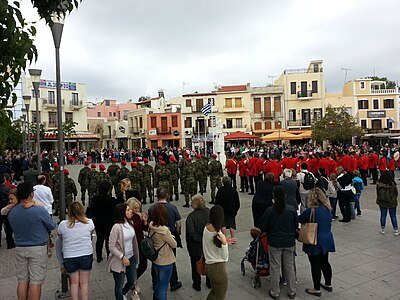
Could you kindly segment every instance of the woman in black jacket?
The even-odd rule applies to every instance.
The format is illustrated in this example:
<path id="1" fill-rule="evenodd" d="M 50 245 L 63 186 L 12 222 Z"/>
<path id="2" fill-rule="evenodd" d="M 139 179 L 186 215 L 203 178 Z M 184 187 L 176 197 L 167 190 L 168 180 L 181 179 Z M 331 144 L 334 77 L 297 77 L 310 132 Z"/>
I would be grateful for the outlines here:
<path id="1" fill-rule="evenodd" d="M 274 180 L 274 173 L 267 173 L 265 177 L 264 181 L 258 181 L 257 184 L 256 193 L 253 198 L 252 203 L 252 210 L 254 225 L 255 227 L 260 228 L 260 222 L 263 215 L 267 208 L 273 205 L 272 198 L 273 200 Z"/>
<path id="2" fill-rule="evenodd" d="M 348 174 L 341 166 L 336 168 L 336 173 L 338 174 L 337 181 L 338 189 L 337 194 L 337 198 L 339 205 L 340 210 L 343 217 L 339 222 L 343 222 L 347 223 L 351 221 L 351 201 L 353 196 L 352 187 L 352 175 Z"/>

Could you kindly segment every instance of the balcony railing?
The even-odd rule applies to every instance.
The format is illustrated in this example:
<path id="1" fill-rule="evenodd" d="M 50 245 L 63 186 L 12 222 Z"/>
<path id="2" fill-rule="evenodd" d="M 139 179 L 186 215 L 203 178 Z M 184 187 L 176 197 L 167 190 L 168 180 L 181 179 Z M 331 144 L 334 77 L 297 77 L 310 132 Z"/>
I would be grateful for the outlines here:
<path id="1" fill-rule="evenodd" d="M 271 119 L 275 118 L 275 112 L 273 111 L 265 111 L 261 113 L 262 118 L 265 119 Z"/>
<path id="2" fill-rule="evenodd" d="M 138 134 L 139 132 L 139 128 L 135 127 L 134 127 L 130 129 L 130 134 Z"/>
<path id="3" fill-rule="evenodd" d="M 391 131 L 387 128 L 368 128 L 370 129 L 365 129 L 365 132 L 368 134 L 386 133 L 388 133 Z"/>
<path id="4" fill-rule="evenodd" d="M 223 129 L 238 129 L 247 128 L 247 125 L 236 125 L 228 126 L 227 124 L 223 124 Z"/>
<path id="5" fill-rule="evenodd" d="M 297 92 L 298 99 L 299 98 L 311 98 L 313 93 L 311 92 L 313 91 L 309 90 L 307 91 L 301 91 Z"/>
<path id="6" fill-rule="evenodd" d="M 371 93 L 374 94 L 394 94 L 398 93 L 397 89 L 371 89 Z"/>
<path id="7" fill-rule="evenodd" d="M 48 128 L 56 128 L 57 127 L 57 123 L 55 122 L 49 122 L 48 124 Z"/>
<path id="8" fill-rule="evenodd" d="M 83 107 L 83 101 L 81 100 L 70 100 L 70 107 L 74 109 L 79 109 Z"/>
<path id="9" fill-rule="evenodd" d="M 160 134 L 171 134 L 171 127 L 158 127 L 157 129 L 157 133 Z"/>
<path id="10" fill-rule="evenodd" d="M 287 126 L 290 127 L 304 127 L 311 126 L 311 120 L 297 120 L 295 121 L 287 121 Z"/>
<path id="11" fill-rule="evenodd" d="M 56 100 L 54 99 L 43 99 L 43 103 L 44 107 L 56 107 Z"/>
<path id="12" fill-rule="evenodd" d="M 194 133 L 204 134 L 205 132 L 205 128 L 203 127 L 204 128 L 194 127 L 192 129 Z"/>

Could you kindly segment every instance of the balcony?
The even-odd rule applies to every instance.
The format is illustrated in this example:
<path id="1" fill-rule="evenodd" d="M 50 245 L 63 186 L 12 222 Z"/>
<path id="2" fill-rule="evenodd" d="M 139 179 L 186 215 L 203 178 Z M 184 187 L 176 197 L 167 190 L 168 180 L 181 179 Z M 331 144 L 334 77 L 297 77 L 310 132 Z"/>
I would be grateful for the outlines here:
<path id="1" fill-rule="evenodd" d="M 245 106 L 242 104 L 241 104 L 237 106 L 228 106 L 224 105 L 221 111 L 222 112 L 226 112 L 224 113 L 231 112 L 244 112 L 245 110 Z"/>
<path id="2" fill-rule="evenodd" d="M 374 94 L 396 94 L 398 93 L 397 89 L 371 89 L 371 93 Z"/>
<path id="3" fill-rule="evenodd" d="M 132 128 L 131 127 L 129 132 L 131 133 L 129 134 L 138 134 L 139 132 L 139 128 L 135 127 Z"/>
<path id="4" fill-rule="evenodd" d="M 55 108 L 57 106 L 56 101 L 55 99 L 43 99 L 43 106 L 46 108 Z"/>
<path id="5" fill-rule="evenodd" d="M 161 135 L 170 135 L 171 133 L 171 127 L 158 127 L 157 129 L 157 133 Z"/>
<path id="6" fill-rule="evenodd" d="M 261 112 L 261 117 L 264 119 L 274 119 L 275 117 L 275 112 L 273 111 L 263 111 L 265 112 Z"/>
<path id="7" fill-rule="evenodd" d="M 57 128 L 57 122 L 49 122 L 48 124 L 48 128 Z"/>
<path id="8" fill-rule="evenodd" d="M 373 134 L 384 133 L 388 133 L 391 131 L 387 128 L 371 128 L 367 129 L 364 129 L 367 134 Z"/>
<path id="9" fill-rule="evenodd" d="M 311 122 L 312 124 L 311 120 L 298 120 L 296 121 L 287 121 L 287 127 L 311 127 Z"/>
<path id="10" fill-rule="evenodd" d="M 193 129 L 192 129 L 194 133 L 199 134 L 203 134 L 207 131 L 205 131 L 205 127 L 199 128 L 201 127 L 193 127 Z"/>
<path id="11" fill-rule="evenodd" d="M 311 90 L 307 90 L 309 91 L 301 91 L 297 92 L 298 99 L 301 100 L 307 100 L 313 97 L 313 94 Z"/>
<path id="12" fill-rule="evenodd" d="M 71 109 L 81 109 L 83 106 L 83 102 L 81 99 L 80 101 L 76 100 L 70 100 L 70 105 Z"/>
<path id="13" fill-rule="evenodd" d="M 227 126 L 227 124 L 223 124 L 223 129 L 240 129 L 247 128 L 247 125 L 237 125 Z"/>

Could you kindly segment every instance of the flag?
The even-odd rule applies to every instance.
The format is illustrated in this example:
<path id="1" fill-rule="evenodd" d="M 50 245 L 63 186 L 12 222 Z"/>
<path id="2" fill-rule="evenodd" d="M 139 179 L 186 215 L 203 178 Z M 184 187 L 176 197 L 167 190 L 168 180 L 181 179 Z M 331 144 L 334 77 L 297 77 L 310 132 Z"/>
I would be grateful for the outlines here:
<path id="1" fill-rule="evenodd" d="M 212 111 L 212 106 L 209 100 L 208 103 L 201 108 L 201 113 L 202 111 L 203 115 L 208 116 Z"/>
<path id="2" fill-rule="evenodd" d="M 393 124 L 397 122 L 391 117 L 389 117 L 389 123 Z"/>

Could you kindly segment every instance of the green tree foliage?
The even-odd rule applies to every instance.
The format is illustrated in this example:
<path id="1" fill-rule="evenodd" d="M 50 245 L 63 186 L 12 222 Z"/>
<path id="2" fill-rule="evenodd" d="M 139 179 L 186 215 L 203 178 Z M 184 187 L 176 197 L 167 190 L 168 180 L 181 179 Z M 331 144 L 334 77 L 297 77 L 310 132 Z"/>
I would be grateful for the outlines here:
<path id="1" fill-rule="evenodd" d="M 72 136 L 76 134 L 75 127 L 79 123 L 70 121 L 69 122 L 65 122 L 63 125 L 63 132 L 65 137 L 67 137 L 68 143 L 68 147 L 67 151 L 70 147 L 69 146 L 70 142 L 69 141 Z"/>
<path id="2" fill-rule="evenodd" d="M 23 141 L 23 134 L 20 126 L 18 123 L 14 124 L 10 123 L 5 126 L 7 127 L 2 127 L 0 131 L 0 154 L 3 154 L 6 149 L 20 149 L 22 145 Z"/>
<path id="3" fill-rule="evenodd" d="M 324 117 L 320 120 L 313 123 L 311 128 L 312 130 L 311 138 L 321 144 L 324 141 L 330 141 L 330 143 L 335 144 L 341 143 L 352 140 L 350 139 L 354 136 L 360 137 L 364 134 L 362 129 L 358 124 L 357 119 L 350 115 L 347 111 L 345 107 L 335 108 L 328 106 L 325 113 Z"/>
<path id="4" fill-rule="evenodd" d="M 382 81 L 386 82 L 386 88 L 389 89 L 394 89 L 396 87 L 396 83 L 393 81 L 389 80 L 385 77 L 372 76 L 370 76 L 366 78 L 369 78 L 375 81 Z M 384 88 L 383 86 L 380 88 Z"/>
<path id="5" fill-rule="evenodd" d="M 35 139 L 36 137 L 37 129 L 36 122 L 31 122 L 29 125 L 29 134 L 34 136 Z M 44 136 L 45 132 L 45 128 L 43 124 L 41 123 L 39 123 L 39 135 L 41 139 Z"/>

